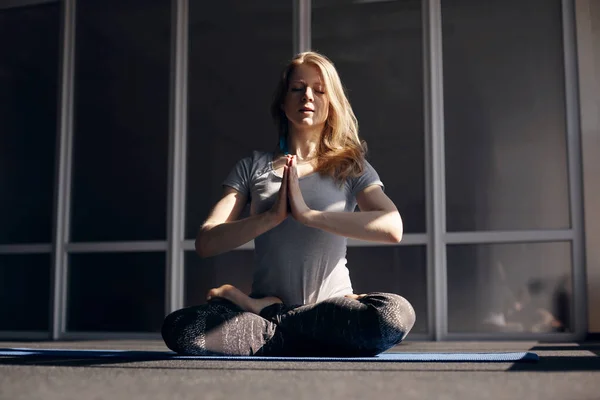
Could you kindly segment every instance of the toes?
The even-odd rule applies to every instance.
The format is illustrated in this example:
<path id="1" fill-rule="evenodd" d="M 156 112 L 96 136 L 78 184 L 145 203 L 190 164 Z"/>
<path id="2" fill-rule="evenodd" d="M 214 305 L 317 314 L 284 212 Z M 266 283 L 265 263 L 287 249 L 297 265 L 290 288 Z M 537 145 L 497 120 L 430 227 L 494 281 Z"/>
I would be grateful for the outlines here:
<path id="1" fill-rule="evenodd" d="M 345 295 L 346 298 L 354 299 L 357 300 L 362 298 L 366 296 L 366 294 L 358 294 L 360 295 L 354 294 L 348 294 L 350 295 Z"/>
<path id="2" fill-rule="evenodd" d="M 218 292 L 216 288 L 212 288 L 214 289 L 209 290 L 206 297 L 207 301 L 212 299 L 216 297 L 218 297 Z"/>

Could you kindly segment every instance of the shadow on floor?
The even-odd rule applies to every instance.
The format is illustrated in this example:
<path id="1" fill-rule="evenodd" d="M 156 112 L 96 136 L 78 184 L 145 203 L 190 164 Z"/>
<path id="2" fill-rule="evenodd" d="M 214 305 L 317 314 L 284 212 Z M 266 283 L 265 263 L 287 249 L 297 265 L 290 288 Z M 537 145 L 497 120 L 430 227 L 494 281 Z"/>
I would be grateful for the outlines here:
<path id="1" fill-rule="evenodd" d="M 540 360 L 536 363 L 515 363 L 508 371 L 513 372 L 522 371 L 541 372 L 562 371 L 566 372 L 571 371 L 600 371 L 600 343 L 589 343 L 583 342 L 576 345 L 564 345 L 558 344 L 535 346 L 528 350 L 537 353 L 545 351 L 559 352 L 588 351 L 595 355 L 587 355 L 577 356 L 567 355 L 563 356 L 559 355 L 547 355 L 540 354 Z"/>
<path id="2" fill-rule="evenodd" d="M 576 342 L 577 346 L 569 345 L 554 344 L 547 346 L 536 346 L 529 350 L 531 351 L 589 351 L 599 356 L 600 356 L 600 343 L 577 343 Z"/>

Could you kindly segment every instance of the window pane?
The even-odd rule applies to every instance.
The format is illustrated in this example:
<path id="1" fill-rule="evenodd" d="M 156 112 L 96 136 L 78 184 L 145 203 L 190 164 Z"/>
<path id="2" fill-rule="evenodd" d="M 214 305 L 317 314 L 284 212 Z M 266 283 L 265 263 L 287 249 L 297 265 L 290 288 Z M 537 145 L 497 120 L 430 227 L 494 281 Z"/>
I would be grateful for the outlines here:
<path id="1" fill-rule="evenodd" d="M 49 313 L 51 305 L 50 298 L 51 279 L 50 272 L 51 263 L 49 254 L 9 255 L 0 255 L 0 330 L 49 331 Z"/>
<path id="2" fill-rule="evenodd" d="M 564 79 L 561 13 L 560 0 L 496 1 L 463 0 L 443 2 L 443 46 L 446 152 L 447 226 L 450 231 L 542 229 L 560 229 L 570 227 L 568 193 Z"/>
<path id="3" fill-rule="evenodd" d="M 236 250 L 213 257 L 202 259 L 193 252 L 185 252 L 185 306 L 197 305 L 206 303 L 206 294 L 211 289 L 226 284 L 232 284 L 246 294 L 250 294 L 251 290 L 252 282 L 254 259 L 254 254 L 253 250 Z"/>
<path id="4" fill-rule="evenodd" d="M 165 313 L 165 253 L 157 253 L 120 253 L 70 254 L 70 261 L 68 291 L 68 311 L 67 330 L 72 331 L 128 331 L 159 332 Z"/>
<path id="5" fill-rule="evenodd" d="M 255 0 L 250 2 L 245 0 L 224 0 L 216 2 L 190 2 L 189 108 L 188 165 L 186 202 L 187 206 L 185 234 L 187 238 L 195 238 L 198 228 L 222 193 L 221 184 L 238 159 L 251 155 L 252 150 L 272 150 L 276 147 L 278 135 L 269 113 L 270 103 L 283 66 L 292 55 L 292 1 Z"/>
<path id="6" fill-rule="evenodd" d="M 170 0 L 145 0 L 129 1 L 111 0 L 100 2 L 79 2 L 77 8 L 76 83 L 75 124 L 73 175 L 72 241 L 160 240 L 166 237 L 166 203 L 168 159 L 170 53 Z"/>
<path id="7" fill-rule="evenodd" d="M 60 18 L 59 3 L 39 6 L 16 8 L 0 11 L 0 105 L 0 219 L 0 243 L 47 243 L 51 241 L 53 206 L 56 139 L 57 135 L 58 83 Z"/>
<path id="8" fill-rule="evenodd" d="M 402 295 L 410 302 L 415 310 L 416 321 L 411 333 L 427 333 L 428 329 L 426 259 L 426 246 L 386 246 L 384 247 L 349 247 L 347 253 L 348 265 L 353 286 L 354 293 L 384 292 Z"/>
<path id="9" fill-rule="evenodd" d="M 448 302 L 449 332 L 558 332 L 571 331 L 571 314 L 572 294 L 571 271 L 571 247 L 569 243 L 525 243 L 521 244 L 460 245 L 448 246 L 447 254 L 448 266 Z"/>
<path id="10" fill-rule="evenodd" d="M 348 91 L 349 97 L 359 122 L 361 137 L 367 141 L 370 161 L 378 172 L 386 186 L 386 192 L 395 203 L 404 219 L 406 233 L 425 232 L 425 198 L 423 106 L 422 20 L 420 1 L 403 1 L 363 2 L 344 0 L 312 0 L 312 47 L 330 58 L 335 64 Z"/>

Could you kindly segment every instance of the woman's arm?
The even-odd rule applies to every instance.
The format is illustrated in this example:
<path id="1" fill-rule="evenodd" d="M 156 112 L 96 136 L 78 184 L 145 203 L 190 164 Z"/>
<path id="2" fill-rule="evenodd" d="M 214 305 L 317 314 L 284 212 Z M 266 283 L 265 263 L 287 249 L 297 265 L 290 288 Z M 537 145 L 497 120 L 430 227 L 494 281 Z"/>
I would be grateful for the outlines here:
<path id="1" fill-rule="evenodd" d="M 289 173 L 288 184 L 290 208 L 295 219 L 308 226 L 321 229 L 332 233 L 361 240 L 385 243 L 397 243 L 401 241 L 403 233 L 403 226 L 401 217 L 395 205 L 378 185 L 370 185 L 357 194 L 357 202 L 361 212 L 331 212 L 312 210 L 305 203 L 299 186 L 295 158 L 292 157 Z"/>
<path id="2" fill-rule="evenodd" d="M 195 243 L 196 252 L 202 257 L 209 257 L 226 252 L 242 245 L 273 228 L 283 221 L 287 216 L 287 179 L 282 180 L 286 184 L 282 184 L 274 205 L 271 209 L 263 213 L 237 220 L 247 201 L 247 197 L 231 187 L 227 187 L 222 197 L 212 210 L 209 216 L 198 232 Z M 284 178 L 287 178 L 287 166 L 284 170 Z"/>
<path id="3" fill-rule="evenodd" d="M 389 198 L 378 185 L 370 185 L 357 195 L 357 201 L 361 212 L 329 212 L 310 210 L 304 213 L 300 221 L 306 225 L 351 238 L 384 243 L 397 243 L 401 241 L 403 233 L 403 223 L 397 208 Z"/>

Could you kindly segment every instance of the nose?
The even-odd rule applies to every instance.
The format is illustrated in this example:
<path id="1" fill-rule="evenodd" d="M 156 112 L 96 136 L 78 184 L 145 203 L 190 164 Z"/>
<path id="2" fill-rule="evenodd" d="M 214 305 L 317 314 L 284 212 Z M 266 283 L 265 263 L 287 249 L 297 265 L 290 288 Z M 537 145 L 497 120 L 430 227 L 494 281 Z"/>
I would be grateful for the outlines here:
<path id="1" fill-rule="evenodd" d="M 304 91 L 302 100 L 305 101 L 314 101 L 314 94 L 311 88 L 307 86 Z"/>

